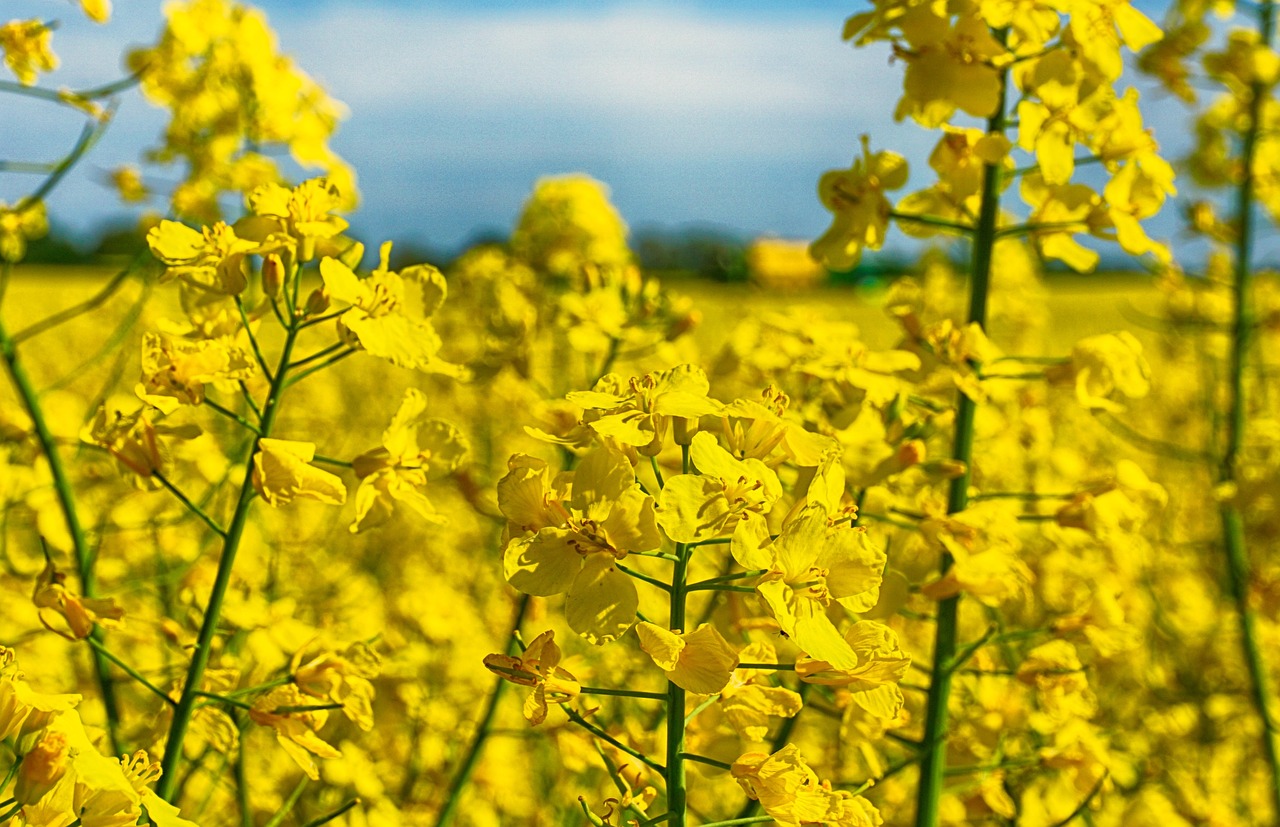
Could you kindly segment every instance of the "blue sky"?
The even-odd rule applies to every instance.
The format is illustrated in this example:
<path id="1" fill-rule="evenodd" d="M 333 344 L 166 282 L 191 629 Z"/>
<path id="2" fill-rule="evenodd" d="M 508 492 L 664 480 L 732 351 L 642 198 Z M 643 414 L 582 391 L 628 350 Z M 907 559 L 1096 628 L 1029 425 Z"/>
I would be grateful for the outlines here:
<path id="1" fill-rule="evenodd" d="M 875 146 L 894 148 L 923 167 L 932 137 L 911 123 L 895 124 L 889 116 L 900 92 L 901 70 L 883 49 L 853 50 L 839 39 L 843 20 L 856 6 L 814 0 L 662 3 L 608 2 L 381 2 L 264 0 L 284 49 L 352 110 L 333 143 L 358 169 L 364 202 L 352 223 L 369 242 L 386 236 L 451 249 L 482 231 L 507 231 L 537 176 L 582 171 L 607 182 L 622 213 L 633 228 L 701 223 L 749 234 L 815 237 L 828 223 L 814 192 L 817 178 L 826 169 L 849 164 L 862 132 L 871 132 Z M 113 23 L 101 28 L 85 22 L 65 0 L 19 0 L 5 10 L 63 19 L 54 40 L 65 66 L 45 82 L 76 86 L 119 76 L 119 56 L 126 46 L 153 39 L 162 21 L 158 1 L 118 0 Z M 137 157 L 138 147 L 155 144 L 163 118 L 135 93 L 126 97 L 112 132 L 50 202 L 51 213 L 62 225 L 81 230 L 118 210 L 100 183 L 107 169 Z M 6 158 L 51 160 L 74 141 L 80 122 L 54 109 L 20 103 L 0 128 Z M 1165 103 L 1156 120 L 1160 138 L 1177 150 L 1188 133 L 1179 107 Z M 30 181 L 0 179 L 0 198 L 12 201 Z"/>

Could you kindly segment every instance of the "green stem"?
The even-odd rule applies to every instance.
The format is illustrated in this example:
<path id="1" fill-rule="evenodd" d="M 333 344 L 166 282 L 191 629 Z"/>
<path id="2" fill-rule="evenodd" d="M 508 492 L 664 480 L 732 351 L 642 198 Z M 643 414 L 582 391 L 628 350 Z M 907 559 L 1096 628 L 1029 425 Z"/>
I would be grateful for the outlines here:
<path id="1" fill-rule="evenodd" d="M 309 364 L 317 360 L 330 356 L 348 346 L 345 342 L 338 342 L 297 360 L 290 365 L 290 369 L 297 369 Z"/>
<path id="2" fill-rule="evenodd" d="M 671 592 L 671 587 L 666 583 L 662 581 L 625 566 L 620 563 L 615 563 L 616 568 L 629 576 L 641 581 L 649 584 L 664 591 Z"/>
<path id="3" fill-rule="evenodd" d="M 91 637 L 85 640 L 92 648 L 158 697 L 171 706 L 175 703 L 165 691 L 156 686 L 140 673 L 108 650 L 102 643 Z"/>
<path id="4" fill-rule="evenodd" d="M 890 210 L 889 217 L 897 221 L 923 225 L 951 231 L 966 235 L 972 234 L 976 229 L 972 226 L 927 215 L 903 213 L 896 210 Z"/>
<path id="5" fill-rule="evenodd" d="M 684 752 L 679 755 L 682 759 L 714 767 L 728 771 L 732 769 L 732 765 L 712 758 L 691 753 Z"/>
<path id="6" fill-rule="evenodd" d="M 274 381 L 272 373 L 264 357 L 257 339 L 252 330 L 248 315 L 241 298 L 237 294 L 235 301 L 241 321 L 256 361 L 263 374 L 270 383 Z"/>
<path id="7" fill-rule="evenodd" d="M 358 351 L 354 349 L 348 349 L 337 354 L 295 375 L 288 381 L 287 385 L 290 386 L 299 382 L 317 372 L 333 365 L 352 355 Z"/>
<path id="8" fill-rule="evenodd" d="M 1255 166 L 1263 110 L 1269 96 L 1269 88 L 1262 81 L 1251 83 L 1248 124 L 1243 141 L 1241 167 L 1243 174 L 1237 193 L 1236 220 L 1237 232 L 1233 294 L 1234 316 L 1230 342 L 1229 391 L 1226 440 L 1218 475 L 1220 483 L 1230 485 L 1238 482 L 1240 458 L 1244 446 L 1248 412 L 1246 381 L 1246 362 L 1254 320 L 1250 294 L 1252 270 L 1256 179 Z M 1275 717 L 1273 689 L 1256 627 L 1256 611 L 1250 600 L 1252 574 L 1243 515 L 1233 500 L 1226 500 L 1220 506 L 1229 587 L 1239 621 L 1242 652 L 1250 677 L 1251 700 L 1262 725 L 1263 754 L 1270 777 L 1271 824 L 1280 824 L 1280 727 Z M 1263 0 L 1258 7 L 1259 38 L 1262 48 L 1270 48 L 1274 33 L 1274 2 Z"/>
<path id="9" fill-rule="evenodd" d="M 665 774 L 666 769 L 663 765 L 659 764 L 634 748 L 627 745 L 593 724 L 573 709 L 566 706 L 565 711 L 571 721 L 585 729 L 594 736 L 610 744 L 658 772 Z"/>
<path id="10" fill-rule="evenodd" d="M 606 688 L 602 687 L 588 687 L 584 686 L 580 688 L 580 693 L 584 695 L 592 695 L 626 697 L 665 701 L 667 697 L 666 693 L 659 693 L 636 690 Z"/>
<path id="11" fill-rule="evenodd" d="M 226 531 L 215 579 L 180 697 L 176 706 L 166 742 L 162 764 L 162 775 L 156 786 L 157 794 L 174 804 L 178 771 L 182 760 L 184 739 L 200 693 L 204 675 L 212 652 L 213 640 L 220 621 L 223 604 L 255 494 L 253 483 L 254 468 L 253 459 L 259 449 L 260 439 L 270 436 L 288 380 L 288 366 L 298 331 L 296 323 L 288 327 L 280 358 L 261 415 L 260 436 L 256 438 L 248 459 L 236 507 Z"/>
<path id="12" fill-rule="evenodd" d="M 260 434 L 259 428 L 248 421 L 248 420 L 236 413 L 206 397 L 203 404 L 225 417 L 235 422 L 256 435 Z"/>
<path id="13" fill-rule="evenodd" d="M 723 575 L 696 582 L 689 585 L 689 590 L 694 590 L 699 588 L 721 583 L 725 583 L 748 578 L 761 576 L 768 573 L 768 570 L 754 570 L 743 572 Z"/>
<path id="14" fill-rule="evenodd" d="M 225 538 L 227 533 L 221 526 L 198 505 L 166 478 L 159 470 L 153 472 L 152 477 L 158 481 L 193 514 L 203 521 L 212 531 Z"/>
<path id="15" fill-rule="evenodd" d="M 466 787 L 477 765 L 484 746 L 490 734 L 499 704 L 508 684 L 505 679 L 497 679 L 471 741 L 450 784 L 442 807 L 435 822 L 436 827 L 446 827 L 452 820 L 460 803 L 462 790 Z M 529 595 L 521 595 L 511 626 L 511 641 L 507 644 L 508 651 L 517 637 L 530 603 Z"/>
<path id="16" fill-rule="evenodd" d="M 85 598 L 94 599 L 98 594 L 92 554 L 80 521 L 73 487 L 52 433 L 44 417 L 37 392 L 19 356 L 16 344 L 0 319 L 0 351 L 7 365 L 13 385 L 31 421 L 37 439 L 45 456 L 70 538 L 81 591 Z M 104 707 L 108 738 L 113 754 L 123 754 L 119 736 L 119 705 L 114 684 L 104 655 L 94 647 L 92 657 L 95 674 Z M 95 625 L 88 639 L 101 643 L 103 637 L 101 628 Z M 7 262 L 3 268 L 6 278 L 11 268 Z"/>
<path id="17" fill-rule="evenodd" d="M 686 776 L 684 764 L 686 699 L 685 690 L 668 680 L 666 712 L 666 768 L 665 773 L 667 800 L 667 810 L 672 814 L 669 823 L 675 827 L 687 827 Z M 687 576 L 691 552 L 687 544 L 678 543 L 675 548 L 676 557 L 670 591 L 670 605 L 669 628 L 673 630 L 684 629 L 686 612 Z M 682 448 L 682 473 L 689 474 L 691 467 L 690 447 L 685 444 Z M 656 461 L 653 468 L 657 474 Z"/>
<path id="18" fill-rule="evenodd" d="M 333 811 L 325 815 L 307 822 L 303 827 L 318 827 L 336 819 L 355 807 L 360 803 L 360 799 L 356 798 L 348 801 Z"/>
<path id="19" fill-rule="evenodd" d="M 916 827 L 934 827 L 938 824 L 946 762 L 946 737 L 952 673 L 947 667 L 955 658 L 958 621 L 959 595 L 940 600 L 938 605 L 933 657 L 934 668 L 924 716 L 924 743 L 917 794 Z M 992 261 L 997 235 L 1002 178 L 1001 166 L 986 164 L 984 170 L 978 225 L 972 248 L 971 279 L 968 321 L 985 329 Z M 956 415 L 952 457 L 963 466 L 965 472 L 951 481 L 948 494 L 948 514 L 964 511 L 968 503 L 976 406 L 972 399 L 961 392 Z M 1001 71 L 998 104 L 987 125 L 987 133 L 1003 135 L 1006 130 L 1005 114 L 1008 69 Z M 943 550 L 940 571 L 944 576 L 954 564 L 953 555 Z M 1007 29 L 997 33 L 1002 42 L 1007 38 Z"/>
<path id="20" fill-rule="evenodd" d="M 263 827 L 279 827 L 296 805 L 307 785 L 309 780 L 305 774 L 299 781 L 285 801 L 279 811 L 272 816 Z"/>

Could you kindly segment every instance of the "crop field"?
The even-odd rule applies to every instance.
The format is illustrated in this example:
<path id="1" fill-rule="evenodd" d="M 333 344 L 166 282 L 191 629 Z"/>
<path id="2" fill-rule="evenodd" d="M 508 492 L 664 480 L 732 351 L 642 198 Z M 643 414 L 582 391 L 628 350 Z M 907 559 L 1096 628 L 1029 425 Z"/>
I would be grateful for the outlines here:
<path id="1" fill-rule="evenodd" d="M 1276 827 L 1280 818 L 1280 279 L 1258 250 L 1280 212 L 1280 123 L 1272 0 L 1237 7 L 1178 2 L 1159 25 L 1125 0 L 929 4 L 879 0 L 846 20 L 850 45 L 888 44 L 904 75 L 895 117 L 939 133 L 929 157 L 906 159 L 865 135 L 855 161 L 815 182 L 832 226 L 813 241 L 760 237 L 741 250 L 746 282 L 646 270 L 606 185 L 582 173 L 539 178 L 509 231 L 439 267 L 401 258 L 393 241 L 354 237 L 355 171 L 329 144 L 343 108 L 279 49 L 262 13 L 229 0 L 170 2 L 157 42 L 125 53 L 126 77 L 79 91 L 48 86 L 56 24 L 37 17 L 0 26 L 4 93 L 72 111 L 85 130 L 60 162 L 0 161 L 30 186 L 0 217 L 0 822 L 28 827 L 398 827 L 734 827 L 755 824 L 850 827 Z M 125 234 L 137 253 L 76 269 L 38 263 L 50 226 L 46 197 L 90 155 L 133 88 L 168 118 L 160 149 L 108 176 L 123 201 L 157 207 Z M 1127 77 L 1138 70 L 1184 101 L 1196 117 L 1194 154 L 1175 165 L 1162 156 Z M 842 285 L 895 226 L 912 239 L 919 259 L 901 273 Z M 1147 234 L 1160 210 L 1178 210 L 1200 243 L 1188 251 Z M 1124 252 L 1133 272 L 1097 272 L 1101 247 Z M 106 24 L 110 2 L 80 0 L 70 14 Z M 912 163 L 929 183 L 901 196 Z"/>

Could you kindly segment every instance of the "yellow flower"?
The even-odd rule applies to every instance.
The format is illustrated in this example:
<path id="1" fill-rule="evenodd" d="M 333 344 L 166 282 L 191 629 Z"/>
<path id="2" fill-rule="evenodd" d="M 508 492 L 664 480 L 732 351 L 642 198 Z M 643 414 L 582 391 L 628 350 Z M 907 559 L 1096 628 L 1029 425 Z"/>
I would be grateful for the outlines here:
<path id="1" fill-rule="evenodd" d="M 735 559 L 748 570 L 767 569 L 755 588 L 784 633 L 791 637 L 801 649 L 814 658 L 823 660 L 842 670 L 858 666 L 858 655 L 838 632 L 826 609 L 833 601 L 854 612 L 868 611 L 876 604 L 886 558 L 884 552 L 870 546 L 865 529 L 847 524 L 833 525 L 828 518 L 828 503 L 812 502 L 784 525 L 776 539 L 768 543 L 768 527 L 756 524 L 750 532 L 737 532 L 731 549 Z"/>
<path id="2" fill-rule="evenodd" d="M 1045 375 L 1055 384 L 1073 384 L 1079 403 L 1090 410 L 1121 412 L 1125 410 L 1123 405 L 1113 400 L 1116 395 L 1131 399 L 1145 397 L 1150 391 L 1150 368 L 1142 353 L 1142 344 L 1128 331 L 1087 337 L 1078 341 L 1072 350 L 1071 363 L 1049 369 Z"/>
<path id="3" fill-rule="evenodd" d="M 1048 227 L 1035 232 L 1034 237 L 1044 257 L 1061 260 L 1077 272 L 1089 272 L 1097 263 L 1099 257 L 1096 252 L 1080 245 L 1072 236 L 1082 232 L 1088 232 L 1109 222 L 1101 198 L 1085 184 L 1065 184 L 1049 185 L 1039 173 L 1030 173 L 1022 177 L 1020 193 L 1024 201 L 1033 208 L 1028 223 Z"/>
<path id="4" fill-rule="evenodd" d="M 50 559 L 37 579 L 32 599 L 39 612 L 41 622 L 50 630 L 69 639 L 83 639 L 88 637 L 96 624 L 106 627 L 119 626 L 125 611 L 117 605 L 114 599 L 93 599 L 82 597 L 71 592 L 65 587 L 66 575 L 58 571 Z"/>
<path id="5" fill-rule="evenodd" d="M 80 0 L 80 4 L 81 8 L 86 15 L 95 22 L 100 23 L 105 23 L 109 21 L 112 9 L 112 0 Z"/>
<path id="6" fill-rule="evenodd" d="M 159 762 L 152 762 L 145 751 L 139 749 L 131 756 L 121 756 L 120 765 L 125 779 L 138 795 L 141 806 L 145 811 L 151 822 L 159 827 L 198 827 L 195 823 L 180 816 L 178 808 L 161 798 L 149 787 L 162 775 Z"/>
<path id="7" fill-rule="evenodd" d="M 329 300 L 350 306 L 338 320 L 339 332 L 346 341 L 398 366 L 460 377 L 465 375 L 465 370 L 440 359 L 439 353 L 442 343 L 429 318 L 445 300 L 446 286 L 443 275 L 431 265 L 415 265 L 397 273 L 389 270 L 390 241 L 381 246 L 379 267 L 367 278 L 361 280 L 343 261 L 328 257 L 321 259 L 320 270 Z"/>
<path id="8" fill-rule="evenodd" d="M 71 757 L 69 744 L 65 735 L 59 732 L 47 731 L 23 757 L 15 782 L 12 798 L 24 805 L 34 805 L 52 790 L 68 771 Z"/>
<path id="9" fill-rule="evenodd" d="M 646 455 L 655 455 L 660 451 L 673 419 L 696 426 L 697 419 L 704 415 L 719 413 L 723 405 L 708 397 L 710 386 L 705 372 L 698 367 L 684 363 L 671 369 L 633 378 L 624 386 L 618 375 L 610 374 L 603 377 L 591 391 L 578 391 L 567 394 L 565 399 L 587 411 L 584 420 L 596 433 L 637 449 Z"/>
<path id="10" fill-rule="evenodd" d="M 592 643 L 611 643 L 633 626 L 639 597 L 632 579 L 614 565 L 631 551 L 656 549 L 662 542 L 655 519 L 653 499 L 639 489 L 629 461 L 621 454 L 599 446 L 587 453 L 572 474 L 561 474 L 552 485 L 545 462 L 519 454 L 510 460 L 510 471 L 498 484 L 499 506 L 508 520 L 508 538 L 503 554 L 504 573 L 509 583 L 526 594 L 541 595 L 568 594 L 565 609 L 569 626 Z"/>
<path id="11" fill-rule="evenodd" d="M 48 225 L 46 209 L 43 201 L 37 201 L 30 204 L 20 211 L 10 208 L 0 201 L 0 259 L 12 263 L 20 261 L 26 254 L 28 240 L 41 238 L 48 233 Z"/>
<path id="12" fill-rule="evenodd" d="M 993 36 L 986 22 L 975 15 L 961 15 L 955 22 L 936 27 L 926 35 L 924 28 L 907 48 L 899 48 L 896 52 L 907 64 L 903 83 L 904 93 L 894 113 L 897 120 L 909 116 L 927 128 L 936 128 L 952 118 L 957 108 L 974 117 L 987 118 L 994 113 L 1000 103 L 1000 77 L 997 63 L 1007 57 L 1007 52 Z"/>
<path id="13" fill-rule="evenodd" d="M 261 251 L 260 245 L 254 241 L 239 238 L 233 228 L 221 221 L 197 231 L 179 222 L 163 220 L 147 233 L 147 242 L 154 255 L 167 266 L 162 280 L 179 279 L 191 286 L 227 295 L 235 295 L 244 291 L 248 284 L 249 270 L 248 256 Z"/>
<path id="14" fill-rule="evenodd" d="M 58 59 L 51 49 L 52 30 L 40 19 L 12 20 L 0 27 L 0 49 L 4 54 L 4 61 L 24 86 L 31 86 L 37 81 L 39 72 L 49 72 L 58 67 Z"/>
<path id="15" fill-rule="evenodd" d="M 738 662 L 738 656 L 715 627 L 704 623 L 692 632 L 683 634 L 676 630 L 671 631 L 650 622 L 641 622 L 636 628 L 641 647 L 665 673 L 669 680 L 687 691 L 698 694 L 717 694 L 725 688 Z"/>
<path id="16" fill-rule="evenodd" d="M 17 742 L 29 740 L 30 736 L 45 729 L 58 714 L 73 709 L 83 697 L 77 694 L 45 694 L 34 691 L 27 681 L 10 666 L 14 663 L 12 650 L 0 647 L 1 663 L 5 664 L 7 674 L 0 673 L 0 741 L 8 741 L 12 738 Z"/>
<path id="17" fill-rule="evenodd" d="M 116 189 L 120 196 L 121 200 L 127 203 L 137 203 L 146 201 L 151 195 L 142 178 L 141 172 L 136 166 L 124 165 L 113 170 L 110 176 L 111 183 Z"/>
<path id="18" fill-rule="evenodd" d="M 775 669 L 735 669 L 728 683 L 721 692 L 719 707 L 727 722 L 747 741 L 762 741 L 768 736 L 771 718 L 789 718 L 799 713 L 803 705 L 803 698 L 795 691 L 771 684 L 768 679 Z M 758 664 L 777 663 L 777 653 L 773 646 L 765 642 L 749 644 L 737 654 L 740 662 Z"/>
<path id="19" fill-rule="evenodd" d="M 1039 732 L 1052 732 L 1071 719 L 1090 719 L 1097 710 L 1097 699 L 1090 690 L 1083 666 L 1073 644 L 1063 640 L 1054 640 L 1034 648 L 1019 666 L 1017 672 L 1018 680 L 1036 690 L 1039 708 L 1039 713 L 1033 717 L 1032 723 Z"/>
<path id="20" fill-rule="evenodd" d="M 541 724 L 546 718 L 550 704 L 564 704 L 576 698 L 580 691 L 580 685 L 573 675 L 560 667 L 561 652 L 554 640 L 554 632 L 549 630 L 538 635 L 518 658 L 500 654 L 490 654 L 484 658 L 485 666 L 500 677 L 518 685 L 532 687 L 534 691 L 527 697 L 523 707 L 524 717 L 534 726 Z"/>
<path id="21" fill-rule="evenodd" d="M 690 457 L 698 473 L 677 475 L 668 479 L 658 499 L 658 523 L 673 541 L 690 543 L 732 534 L 742 515 L 748 511 L 759 514 L 767 513 L 783 492 L 776 474 L 758 459 L 737 460 L 721 447 L 713 435 L 700 431 L 692 439 Z"/>
<path id="22" fill-rule="evenodd" d="M 319 780 L 319 769 L 311 755 L 323 758 L 341 758 L 341 752 L 320 738 L 317 733 L 327 720 L 327 711 L 311 709 L 316 704 L 294 684 L 287 684 L 273 689 L 256 699 L 248 713 L 251 720 L 260 725 L 275 730 L 277 741 L 289 756 L 313 780 Z"/>
<path id="23" fill-rule="evenodd" d="M 193 425 L 166 426 L 154 424 L 154 410 L 141 408 L 131 413 L 115 410 L 109 411 L 105 404 L 99 407 L 94 416 L 81 430 L 80 437 L 83 441 L 103 448 L 134 474 L 148 480 L 155 471 L 163 470 L 169 461 L 171 451 L 162 438 L 191 439 L 200 434 L 199 428 Z"/>
<path id="24" fill-rule="evenodd" d="M 953 564 L 944 576 L 922 588 L 921 593 L 933 600 L 942 600 L 962 592 L 970 594 L 986 605 L 995 607 L 1004 601 L 1025 593 L 1034 575 L 1020 557 L 1021 544 L 1018 535 L 1016 515 L 996 500 L 974 506 L 956 514 L 928 519 L 919 523 L 923 536 L 947 550 L 953 557 Z"/>
<path id="25" fill-rule="evenodd" d="M 224 341 L 212 339 L 189 339 L 147 332 L 143 338 L 141 363 L 143 380 L 139 388 L 139 396 L 162 410 L 172 410 L 174 402 L 191 405 L 201 405 L 205 399 L 205 384 L 250 379 L 258 370 L 254 358 L 247 349 L 230 345 Z"/>
<path id="26" fill-rule="evenodd" d="M 907 162 L 900 155 L 887 151 L 871 153 L 869 136 L 862 135 L 863 157 L 855 160 L 850 169 L 828 171 L 820 178 L 818 192 L 823 205 L 834 214 L 832 226 L 810 247 L 813 256 L 832 270 L 849 270 L 857 264 L 863 248 L 878 249 L 883 245 L 889 222 L 891 206 L 884 193 L 905 186 L 908 176 Z"/>
<path id="27" fill-rule="evenodd" d="M 759 801 L 764 811 L 779 824 L 788 827 L 831 824 L 841 827 L 877 827 L 883 823 L 878 811 L 867 801 L 846 791 L 833 791 L 828 783 L 820 781 L 793 743 L 770 755 L 758 752 L 746 753 L 733 763 L 731 773 L 751 798 Z"/>
<path id="28" fill-rule="evenodd" d="M 317 240 L 331 240 L 349 227 L 347 220 L 330 213 L 343 207 L 344 202 L 337 187 L 324 178 L 314 178 L 306 181 L 292 189 L 273 183 L 264 184 L 252 190 L 245 200 L 252 215 L 237 222 L 237 231 L 243 235 L 264 240 L 274 234 L 280 234 L 292 238 L 296 247 L 296 261 L 308 261 L 315 257 Z"/>
<path id="29" fill-rule="evenodd" d="M 910 667 L 910 658 L 900 647 L 897 636 L 889 627 L 870 621 L 862 621 L 852 625 L 845 635 L 845 640 L 858 656 L 859 664 L 852 669 L 835 669 L 828 663 L 803 655 L 796 659 L 796 672 L 804 682 L 842 687 L 851 693 L 852 701 L 877 718 L 884 720 L 896 719 L 903 707 L 904 699 L 898 685 Z"/>
<path id="30" fill-rule="evenodd" d="M 293 657 L 289 668 L 295 683 L 302 692 L 314 697 L 328 700 L 341 705 L 344 715 L 363 730 L 370 731 L 374 724 L 372 706 L 374 688 L 371 682 L 381 672 L 381 662 L 378 654 L 366 644 L 357 642 L 347 647 L 341 652 L 324 650 L 308 658 L 309 646 L 299 650 Z"/>
<path id="31" fill-rule="evenodd" d="M 560 278 L 578 278 L 587 264 L 604 267 L 629 265 L 632 257 L 626 242 L 627 227 L 608 199 L 608 188 L 584 174 L 540 179 L 535 185 L 534 191 L 524 206 L 511 237 L 511 247 L 516 256 L 534 268 Z"/>
<path id="32" fill-rule="evenodd" d="M 346 500 L 346 487 L 339 477 L 309 464 L 316 453 L 314 443 L 262 438 L 259 442 L 253 461 L 254 471 L 252 481 L 257 492 L 273 507 L 285 505 L 298 498 L 311 499 L 340 506 Z"/>
<path id="33" fill-rule="evenodd" d="M 445 522 L 420 489 L 428 480 L 450 473 L 460 465 L 468 450 L 467 442 L 458 429 L 444 420 L 426 417 L 427 397 L 416 389 L 408 389 L 399 409 L 382 437 L 382 445 L 355 458 L 353 465 L 354 473 L 361 481 L 356 493 L 356 517 L 350 528 L 353 533 L 383 523 L 391 517 L 396 503 L 403 503 L 429 522 Z"/>

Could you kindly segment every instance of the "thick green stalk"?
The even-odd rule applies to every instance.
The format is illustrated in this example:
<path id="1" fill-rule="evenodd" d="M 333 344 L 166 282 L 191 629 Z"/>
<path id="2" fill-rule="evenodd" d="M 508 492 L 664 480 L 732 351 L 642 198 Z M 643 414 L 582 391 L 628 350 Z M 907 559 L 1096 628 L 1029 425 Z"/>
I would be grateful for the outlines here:
<path id="1" fill-rule="evenodd" d="M 684 689 L 669 681 L 666 706 L 666 745 L 665 776 L 667 792 L 667 809 L 671 816 L 667 823 L 673 827 L 685 827 L 687 819 L 685 760 L 683 756 L 685 745 L 685 708 L 686 694 Z M 688 564 L 692 553 L 687 544 L 676 544 L 676 560 L 672 577 L 670 597 L 670 629 L 685 631 L 685 624 Z M 690 446 L 682 446 L 683 459 L 682 468 L 683 473 L 691 473 Z"/>
<path id="2" fill-rule="evenodd" d="M 288 380 L 288 368 L 298 331 L 296 319 L 288 326 L 281 354 L 262 413 L 258 436 L 247 463 L 238 501 L 230 523 L 227 528 L 215 579 L 181 695 L 175 706 L 162 761 L 162 775 L 156 786 L 157 793 L 166 800 L 173 802 L 185 735 L 197 702 L 203 678 L 212 650 L 213 640 L 220 620 L 223 602 L 231 580 L 231 575 L 255 494 L 253 483 L 253 457 L 258 452 L 258 440 L 270 436 Z"/>
<path id="3" fill-rule="evenodd" d="M 926 703 L 920 774 L 917 795 L 916 827 L 936 827 L 945 775 L 948 714 L 953 662 L 956 654 L 959 600 L 957 595 L 939 602 L 936 618 L 932 679 Z M 972 243 L 970 298 L 967 321 L 985 327 L 993 253 L 997 237 L 1002 175 L 1000 165 L 984 165 L 984 175 L 978 223 Z M 956 417 L 952 457 L 962 465 L 964 472 L 950 482 L 947 513 L 954 514 L 967 508 L 971 472 L 976 404 L 967 395 L 960 393 Z M 1006 130 L 1005 112 L 1007 71 L 1001 71 L 998 108 L 988 120 L 987 132 L 1003 135 Z M 939 569 L 944 576 L 955 562 L 944 549 Z"/>
<path id="4" fill-rule="evenodd" d="M 53 435 L 44 417 L 37 392 L 20 359 L 16 343 L 0 320 L 0 350 L 7 365 L 14 386 L 32 422 L 36 437 L 45 456 L 71 541 L 80 588 L 84 597 L 90 599 L 97 597 L 97 585 L 91 553 L 79 517 L 74 491 Z M 107 660 L 98 648 L 91 646 L 91 657 L 105 712 L 106 729 L 113 754 L 123 754 L 119 737 L 119 706 L 114 683 L 110 674 Z M 94 626 L 89 639 L 100 644 L 103 636 L 100 627 Z"/>
<path id="5" fill-rule="evenodd" d="M 1254 322 L 1250 294 L 1254 233 L 1255 193 L 1256 182 L 1254 168 L 1264 103 L 1269 96 L 1269 86 L 1256 81 L 1251 86 L 1248 126 L 1243 138 L 1241 165 L 1242 177 L 1237 193 L 1236 216 L 1237 232 L 1234 281 L 1234 315 L 1230 339 L 1229 392 L 1226 440 L 1219 470 L 1219 483 L 1230 485 L 1237 483 L 1240 457 L 1244 444 L 1248 410 L 1245 382 L 1247 354 Z M 1243 516 L 1234 502 L 1227 500 L 1220 507 L 1229 586 L 1239 621 L 1242 652 L 1250 677 L 1252 701 L 1263 727 L 1263 753 L 1269 773 L 1272 805 L 1272 824 L 1280 824 L 1280 726 L 1275 718 L 1274 698 L 1270 678 L 1258 636 L 1255 612 L 1250 600 L 1251 569 Z M 1269 48 L 1274 33 L 1274 2 L 1263 0 L 1258 7 L 1260 43 Z"/>

